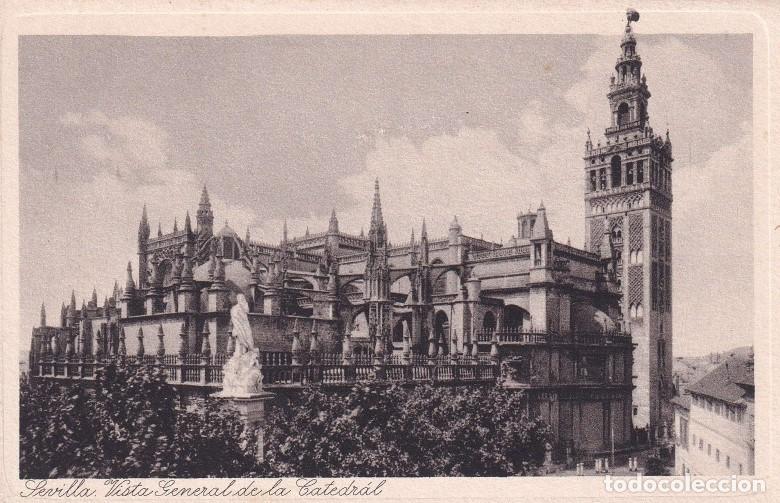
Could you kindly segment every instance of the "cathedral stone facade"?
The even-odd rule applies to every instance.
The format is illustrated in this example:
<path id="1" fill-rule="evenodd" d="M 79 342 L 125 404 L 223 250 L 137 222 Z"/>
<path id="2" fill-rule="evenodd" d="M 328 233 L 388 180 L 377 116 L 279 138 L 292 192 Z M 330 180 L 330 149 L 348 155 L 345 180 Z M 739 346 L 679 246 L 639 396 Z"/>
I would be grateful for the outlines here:
<path id="1" fill-rule="evenodd" d="M 234 349 L 229 310 L 239 292 L 248 298 L 253 338 L 262 355 L 264 386 L 271 390 L 287 390 L 314 380 L 329 385 L 348 385 L 360 378 L 458 383 L 494 381 L 498 377 L 529 396 L 524 414 L 540 415 L 552 425 L 559 446 L 574 451 L 598 452 L 631 444 L 635 428 L 657 426 L 671 358 L 670 279 L 670 143 L 654 136 L 647 123 L 647 89 L 629 24 L 609 95 L 614 117 L 604 146 L 586 143 L 587 248 L 582 250 L 556 241 L 543 207 L 517 216 L 517 236 L 505 245 L 466 235 L 455 217 L 443 237 L 430 237 L 425 223 L 406 243 L 390 244 L 383 214 L 379 183 L 375 183 L 368 233 L 344 233 L 334 211 L 324 232 L 289 237 L 285 224 L 280 243 L 270 244 L 239 236 L 227 223 L 218 229 L 205 186 L 200 197 L 194 227 L 187 212 L 182 228 L 152 236 L 145 207 L 138 227 L 138 262 L 128 264 L 125 284 L 99 305 L 96 292 L 78 308 L 74 295 L 62 308 L 59 323 L 48 325 L 42 308 L 41 326 L 33 330 L 29 371 L 35 379 L 90 378 L 95 366 L 112 359 L 166 366 L 176 387 L 212 392 L 220 388 L 220 366 Z"/>

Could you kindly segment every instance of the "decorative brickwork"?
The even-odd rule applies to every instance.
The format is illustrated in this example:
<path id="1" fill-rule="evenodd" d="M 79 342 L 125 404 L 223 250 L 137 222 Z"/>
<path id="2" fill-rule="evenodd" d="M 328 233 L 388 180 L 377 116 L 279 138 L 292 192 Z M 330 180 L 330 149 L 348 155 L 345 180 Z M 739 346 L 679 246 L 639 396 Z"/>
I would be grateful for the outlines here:
<path id="1" fill-rule="evenodd" d="M 643 247 L 643 227 L 642 216 L 639 214 L 631 214 L 629 217 L 629 245 L 631 251 L 641 250 Z"/>
<path id="2" fill-rule="evenodd" d="M 623 223 L 623 218 L 622 216 L 618 216 L 616 217 L 610 217 L 609 220 L 609 228 L 611 231 L 614 230 L 615 225 L 618 225 L 620 229 L 621 233 L 621 235 L 624 234 Z"/>
<path id="3" fill-rule="evenodd" d="M 604 232 L 603 220 L 597 218 L 595 219 L 591 219 L 590 248 L 589 251 L 594 252 L 599 249 L 600 242 Z"/>
<path id="4" fill-rule="evenodd" d="M 629 287 L 628 292 L 629 296 L 628 303 L 629 306 L 633 304 L 642 303 L 643 299 L 643 276 L 642 265 L 638 266 L 630 266 L 628 271 L 629 283 Z"/>

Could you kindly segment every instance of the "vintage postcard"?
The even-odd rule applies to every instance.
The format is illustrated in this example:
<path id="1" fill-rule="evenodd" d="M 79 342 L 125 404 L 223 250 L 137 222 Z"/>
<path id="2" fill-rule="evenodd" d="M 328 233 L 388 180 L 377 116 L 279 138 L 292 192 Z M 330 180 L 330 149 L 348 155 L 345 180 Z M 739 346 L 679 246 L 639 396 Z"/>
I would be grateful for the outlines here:
<path id="1" fill-rule="evenodd" d="M 178 3 L 10 4 L 3 23 L 2 96 L 3 396 L 3 500 L 219 500 L 245 499 L 465 500 L 588 497 L 770 497 L 776 490 L 772 405 L 773 228 L 777 222 L 770 149 L 779 12 L 767 4 L 551 4 L 399 3 L 383 7 L 362 3 Z"/>

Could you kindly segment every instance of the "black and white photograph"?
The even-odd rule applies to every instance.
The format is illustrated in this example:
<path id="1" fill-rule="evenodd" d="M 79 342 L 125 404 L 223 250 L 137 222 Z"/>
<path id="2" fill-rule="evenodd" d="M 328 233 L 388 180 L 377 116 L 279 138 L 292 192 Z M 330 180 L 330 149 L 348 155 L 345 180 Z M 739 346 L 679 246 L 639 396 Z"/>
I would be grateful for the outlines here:
<path id="1" fill-rule="evenodd" d="M 756 423 L 771 381 L 758 379 L 758 360 L 770 369 L 766 328 L 756 332 L 769 266 L 755 258 L 770 235 L 754 219 L 765 172 L 757 171 L 755 135 L 766 128 L 766 104 L 756 102 L 757 40 L 748 29 L 698 30 L 696 16 L 614 3 L 592 31 L 511 29 L 439 32 L 305 33 L 305 29 L 249 34 L 24 33 L 17 36 L 18 176 L 18 276 L 3 279 L 18 291 L 18 354 L 7 351 L 19 407 L 14 451 L 22 496 L 46 496 L 43 487 L 68 487 L 61 480 L 97 480 L 95 497 L 144 496 L 141 479 L 231 479 L 232 490 L 251 479 L 275 496 L 347 496 L 388 496 L 395 479 L 464 478 L 599 480 L 600 496 L 628 491 L 632 481 L 682 481 L 727 480 L 732 495 L 765 491 L 769 468 L 758 463 Z M 553 23 L 567 13 L 538 13 Z"/>

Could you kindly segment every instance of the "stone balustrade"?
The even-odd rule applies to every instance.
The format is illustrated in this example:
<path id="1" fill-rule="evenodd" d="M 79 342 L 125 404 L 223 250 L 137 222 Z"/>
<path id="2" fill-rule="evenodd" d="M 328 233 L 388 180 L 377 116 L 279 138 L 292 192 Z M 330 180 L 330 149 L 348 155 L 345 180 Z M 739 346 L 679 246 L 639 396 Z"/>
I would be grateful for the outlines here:
<path id="1" fill-rule="evenodd" d="M 264 387 L 269 389 L 302 387 L 314 383 L 336 386 L 348 386 L 360 381 L 369 380 L 408 382 L 439 382 L 452 384 L 495 381 L 499 375 L 498 363 L 488 358 L 476 358 L 459 355 L 455 358 L 448 356 L 427 357 L 423 355 L 410 355 L 406 359 L 398 354 L 378 363 L 369 355 L 353 356 L 346 360 L 340 353 L 304 354 L 294 359 L 289 352 L 261 352 L 259 357 L 262 368 Z M 31 360 L 30 375 L 33 379 L 93 381 L 97 370 L 110 364 L 123 361 L 130 367 L 159 366 L 165 370 L 170 384 L 177 386 L 188 386 L 218 389 L 222 387 L 223 367 L 228 358 L 225 354 L 207 356 L 196 354 L 179 355 L 175 354 L 164 355 L 126 356 L 67 358 L 42 357 Z"/>

